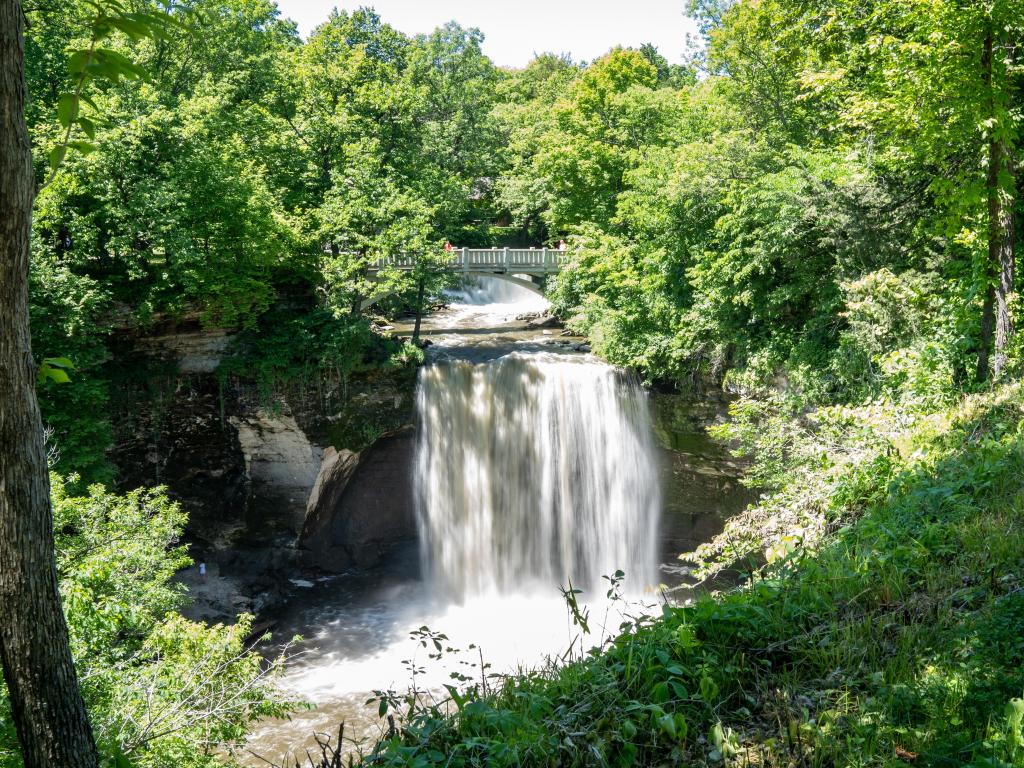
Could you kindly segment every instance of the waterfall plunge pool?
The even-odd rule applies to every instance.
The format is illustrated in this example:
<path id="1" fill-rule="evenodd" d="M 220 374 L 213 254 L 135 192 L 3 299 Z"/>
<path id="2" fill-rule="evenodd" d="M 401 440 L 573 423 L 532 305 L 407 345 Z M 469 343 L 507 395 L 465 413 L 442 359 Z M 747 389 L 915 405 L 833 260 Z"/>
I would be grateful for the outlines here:
<path id="1" fill-rule="evenodd" d="M 694 402 L 672 395 L 647 395 L 632 377 L 572 348 L 579 345 L 548 330 L 529 330 L 518 317 L 547 308 L 541 297 L 503 281 L 482 279 L 453 296 L 449 308 L 424 319 L 423 332 L 433 343 L 417 387 L 418 439 L 413 471 L 420 543 L 395 551 L 387 563 L 374 571 L 324 580 L 300 596 L 279 617 L 275 638 L 304 637 L 282 683 L 287 695 L 316 706 L 285 721 L 266 721 L 253 731 L 239 760 L 250 765 L 266 765 L 257 755 L 279 764 L 313 744 L 312 733 L 336 734 L 343 720 L 347 735 L 370 743 L 388 726 L 366 702 L 378 690 L 443 690 L 454 674 L 479 679 L 483 663 L 490 674 L 537 667 L 549 658 L 598 644 L 604 635 L 615 632 L 628 605 L 657 604 L 657 584 L 681 582 L 678 555 L 717 534 L 725 518 L 743 508 L 753 496 L 738 484 L 739 470 L 723 448 L 707 438 L 703 428 L 724 414 L 723 398 Z M 571 580 L 591 609 L 592 636 L 581 640 L 560 591 Z M 627 602 L 606 600 L 608 574 L 624 570 Z M 442 659 L 429 659 L 433 644 L 421 645 L 423 626 L 446 637 Z"/>

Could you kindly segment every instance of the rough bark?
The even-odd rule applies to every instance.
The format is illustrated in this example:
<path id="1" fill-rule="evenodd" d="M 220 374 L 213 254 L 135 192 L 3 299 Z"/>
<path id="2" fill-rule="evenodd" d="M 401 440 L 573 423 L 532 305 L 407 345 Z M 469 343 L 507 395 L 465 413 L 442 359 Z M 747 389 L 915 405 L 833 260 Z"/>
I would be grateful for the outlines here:
<path id="1" fill-rule="evenodd" d="M 95 768 L 99 760 L 76 677 L 57 585 L 48 476 L 40 415 L 35 394 L 36 369 L 30 347 L 28 303 L 28 260 L 34 185 L 30 145 L 24 117 L 25 102 L 23 12 L 19 0 L 0 0 L 0 660 L 9 692 L 13 717 L 27 768 Z"/>
<path id="2" fill-rule="evenodd" d="M 989 260 L 997 275 L 994 288 L 995 300 L 995 340 L 993 358 L 993 369 L 996 380 L 1002 377 L 1007 365 L 1010 339 L 1013 332 L 1009 303 L 1014 290 L 1015 272 L 1015 238 L 1012 194 L 1005 188 L 1005 183 L 1009 183 L 1012 190 L 1012 180 L 1006 182 L 1005 177 L 1009 175 L 1008 150 L 1003 142 L 993 142 L 990 175 L 997 177 L 989 193 Z"/>
<path id="3" fill-rule="evenodd" d="M 986 267 L 986 278 L 991 281 L 986 291 L 981 330 L 982 334 L 978 365 L 979 378 L 988 378 L 988 360 L 994 330 L 994 349 L 992 353 L 992 368 L 997 379 L 1002 376 L 1006 368 L 1009 343 L 1013 330 L 1009 307 L 1009 301 L 1014 289 L 1015 255 L 1013 207 L 1014 183 L 1010 148 L 1000 134 L 993 132 L 988 146 L 988 170 L 986 182 L 988 209 L 988 257 Z M 991 24 L 986 32 L 982 59 L 984 84 L 988 90 L 992 115 L 996 113 L 995 83 L 994 78 L 996 37 L 994 28 Z"/>

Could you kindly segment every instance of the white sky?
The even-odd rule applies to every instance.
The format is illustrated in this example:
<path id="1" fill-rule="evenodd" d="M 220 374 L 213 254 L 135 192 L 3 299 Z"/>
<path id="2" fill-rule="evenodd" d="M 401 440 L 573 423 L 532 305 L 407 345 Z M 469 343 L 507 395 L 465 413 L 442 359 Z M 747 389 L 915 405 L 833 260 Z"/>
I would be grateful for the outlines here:
<path id="1" fill-rule="evenodd" d="M 453 19 L 463 26 L 479 28 L 485 34 L 484 51 L 498 65 L 522 67 L 538 52 L 570 53 L 574 61 L 593 60 L 617 45 L 637 47 L 646 42 L 653 43 L 671 63 L 679 63 L 685 50 L 687 34 L 695 31 L 695 24 L 684 15 L 686 0 L 277 0 L 282 15 L 297 22 L 303 37 L 327 17 L 331 9 L 353 10 L 361 6 L 372 6 L 386 23 L 410 35 L 428 32 Z"/>

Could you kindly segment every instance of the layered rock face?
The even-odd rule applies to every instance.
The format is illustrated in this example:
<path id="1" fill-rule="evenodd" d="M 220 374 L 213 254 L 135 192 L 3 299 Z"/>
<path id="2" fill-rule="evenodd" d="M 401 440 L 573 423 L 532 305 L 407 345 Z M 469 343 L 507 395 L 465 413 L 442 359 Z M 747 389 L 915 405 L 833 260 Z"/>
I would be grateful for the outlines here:
<path id="1" fill-rule="evenodd" d="M 222 408 L 234 408 L 234 402 L 228 403 L 215 378 L 208 376 L 189 376 L 165 381 L 158 392 L 146 391 L 132 393 L 116 416 L 117 439 L 110 456 L 118 468 L 118 486 L 125 491 L 140 487 L 166 486 L 171 494 L 189 514 L 187 529 L 190 539 L 202 549 L 217 549 L 232 545 L 245 531 L 251 496 L 251 484 L 237 430 L 222 415 Z"/>
<path id="2" fill-rule="evenodd" d="M 163 485 L 189 514 L 187 535 L 195 561 L 207 563 L 207 577 L 183 574 L 197 599 L 194 616 L 219 620 L 243 611 L 264 612 L 278 602 L 306 570 L 334 572 L 376 565 L 396 543 L 416 536 L 411 484 L 413 439 L 411 427 L 387 434 L 357 453 L 330 445 L 345 436 L 346 426 L 364 410 L 377 419 L 386 405 L 401 417 L 403 404 L 412 395 L 386 383 L 374 383 L 369 394 L 352 387 L 344 404 L 309 396 L 283 397 L 270 408 L 263 406 L 252 384 L 235 380 L 224 382 L 214 374 L 228 339 L 224 332 L 195 330 L 169 331 L 135 341 L 123 360 L 139 374 L 120 391 L 115 422 L 118 439 L 110 454 L 118 468 L 120 488 Z"/>
<path id="3" fill-rule="evenodd" d="M 259 527 L 265 530 L 270 525 L 293 536 L 298 532 L 304 520 L 306 507 L 320 466 L 325 447 L 312 443 L 290 414 L 282 413 L 269 413 L 261 409 L 252 415 L 228 417 L 230 424 L 236 429 L 250 487 L 250 520 L 263 522 Z"/>

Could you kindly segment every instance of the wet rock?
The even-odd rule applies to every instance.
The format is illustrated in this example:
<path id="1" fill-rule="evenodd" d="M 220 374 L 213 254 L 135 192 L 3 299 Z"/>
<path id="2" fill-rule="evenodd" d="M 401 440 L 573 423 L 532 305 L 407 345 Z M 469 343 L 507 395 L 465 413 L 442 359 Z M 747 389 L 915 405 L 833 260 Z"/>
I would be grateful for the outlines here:
<path id="1" fill-rule="evenodd" d="M 244 377 L 220 378 L 213 373 L 227 338 L 223 332 L 203 332 L 169 325 L 150 338 L 124 329 L 114 351 L 114 377 L 120 382 L 113 403 L 116 440 L 110 456 L 117 466 L 119 490 L 163 485 L 189 515 L 184 538 L 196 563 L 205 562 L 208 572 L 202 577 L 195 565 L 175 577 L 188 586 L 193 604 L 185 613 L 195 619 L 230 622 L 241 612 L 269 615 L 303 588 L 294 582 L 312 580 L 299 566 L 297 544 L 304 525 L 313 525 L 308 509 L 343 509 L 346 547 L 334 559 L 353 564 L 374 563 L 395 538 L 414 536 L 411 477 L 390 478 L 388 469 L 374 466 L 374 457 L 383 453 L 394 456 L 404 452 L 384 446 L 371 449 L 376 435 L 393 431 L 411 421 L 416 371 L 372 372 L 341 382 L 328 379 L 289 388 L 270 403 L 254 383 Z M 389 498 L 402 486 L 406 507 L 386 509 L 366 501 L 373 493 Z M 397 472 L 411 475 L 411 437 L 391 442 L 409 446 Z M 344 491 L 357 464 L 362 478 L 349 493 Z M 324 447 L 333 445 L 363 452 L 361 465 L 359 453 Z"/>
<path id="2" fill-rule="evenodd" d="M 187 376 L 157 390 L 155 396 L 150 389 L 136 390 L 126 386 L 119 389 L 114 416 L 116 439 L 110 455 L 118 470 L 118 490 L 125 492 L 140 487 L 167 486 L 170 495 L 190 514 L 186 530 L 190 541 L 209 547 L 227 546 L 245 526 L 249 505 L 249 481 L 237 431 L 223 415 L 223 410 L 235 407 L 230 393 L 224 394 L 213 376 Z"/>
<path id="3" fill-rule="evenodd" d="M 533 320 L 528 323 L 528 328 L 535 329 L 562 328 L 562 323 L 558 318 L 552 315 L 542 315 Z"/>
<path id="4" fill-rule="evenodd" d="M 357 456 L 348 452 L 339 453 L 320 473 L 315 501 L 311 498 L 299 543 L 301 562 L 306 566 L 334 573 L 353 567 L 371 567 L 397 544 L 416 536 L 412 478 L 413 455 L 415 443 L 413 428 L 407 427 L 383 436 Z"/>

